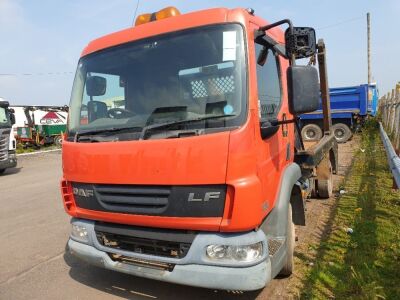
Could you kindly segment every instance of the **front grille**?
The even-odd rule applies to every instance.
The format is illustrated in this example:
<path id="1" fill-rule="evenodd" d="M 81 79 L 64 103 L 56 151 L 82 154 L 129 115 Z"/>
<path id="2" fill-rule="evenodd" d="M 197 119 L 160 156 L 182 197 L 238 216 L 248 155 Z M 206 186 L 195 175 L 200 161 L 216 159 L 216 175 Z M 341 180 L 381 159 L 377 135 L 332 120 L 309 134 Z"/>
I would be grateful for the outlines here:
<path id="1" fill-rule="evenodd" d="M 5 130 L 1 131 L 0 129 L 0 161 L 3 161 L 8 159 L 9 140 L 10 130 Z"/>
<path id="2" fill-rule="evenodd" d="M 150 268 L 154 269 L 167 271 L 172 272 L 175 266 L 175 264 L 160 262 L 152 261 L 143 259 L 139 259 L 111 253 L 108 253 L 109 257 L 114 261 L 125 263 L 137 266 Z"/>
<path id="3" fill-rule="evenodd" d="M 145 187 L 123 186 L 109 186 L 105 185 L 103 186 L 96 186 L 95 189 L 98 200 L 102 206 L 111 211 L 124 212 L 142 214 L 161 214 L 167 208 L 168 202 L 168 198 L 170 194 L 170 187 Z"/>
<path id="4" fill-rule="evenodd" d="M 101 222 L 96 222 L 95 227 L 95 231 L 98 242 L 102 245 L 108 248 L 128 251 L 133 253 L 137 253 L 155 256 L 174 258 L 182 258 L 186 256 L 196 235 L 194 232 L 190 232 L 183 230 L 174 230 L 154 228 L 141 227 L 107 223 Z"/>
<path id="5" fill-rule="evenodd" d="M 225 185 L 199 185 L 185 186 L 163 185 L 131 185 L 91 184 L 74 182 L 72 185 L 74 197 L 76 205 L 80 208 L 96 211 L 130 214 L 175 217 L 222 217 L 224 210 L 227 186 Z"/>
<path id="6" fill-rule="evenodd" d="M 98 242 L 102 245 L 110 248 L 123 250 L 136 253 L 158 256 L 174 258 L 181 258 L 185 257 L 190 248 L 190 244 L 186 243 L 164 241 L 151 239 L 133 237 L 121 235 L 102 232 L 96 232 Z"/>

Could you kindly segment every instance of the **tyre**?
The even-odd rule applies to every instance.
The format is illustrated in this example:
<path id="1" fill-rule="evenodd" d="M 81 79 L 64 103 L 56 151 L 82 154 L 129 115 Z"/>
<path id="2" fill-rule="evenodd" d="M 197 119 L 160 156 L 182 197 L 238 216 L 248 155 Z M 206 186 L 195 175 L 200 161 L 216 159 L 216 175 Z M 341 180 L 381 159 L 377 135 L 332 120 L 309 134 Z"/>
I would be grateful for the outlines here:
<path id="1" fill-rule="evenodd" d="M 0 175 L 4 173 L 6 169 L 0 169 Z"/>
<path id="2" fill-rule="evenodd" d="M 303 127 L 301 133 L 304 142 L 305 141 L 317 141 L 321 139 L 322 137 L 322 132 L 321 128 L 317 125 L 313 124 L 307 124 L 307 125 Z"/>
<path id="3" fill-rule="evenodd" d="M 58 136 L 54 137 L 54 144 L 57 146 L 61 146 L 62 144 L 62 138 L 61 136 Z"/>
<path id="4" fill-rule="evenodd" d="M 346 124 L 342 123 L 337 123 L 332 126 L 332 129 L 335 137 L 338 143 L 344 143 L 346 142 L 352 137 L 352 133 L 350 129 Z"/>
<path id="5" fill-rule="evenodd" d="M 295 236 L 295 226 L 292 219 L 292 208 L 291 204 L 289 204 L 288 211 L 288 218 L 287 231 L 286 240 L 287 254 L 286 259 L 284 265 L 279 274 L 281 276 L 289 276 L 293 273 L 294 269 L 294 258 Z"/>
<path id="6" fill-rule="evenodd" d="M 318 198 L 318 190 L 317 181 L 313 179 L 312 178 L 310 182 L 311 184 L 311 198 Z"/>
<path id="7" fill-rule="evenodd" d="M 332 180 L 330 179 L 328 180 L 318 180 L 318 193 L 319 197 L 323 199 L 327 199 L 331 197 L 333 194 L 333 187 Z"/>
<path id="8" fill-rule="evenodd" d="M 326 162 L 329 165 L 325 166 L 327 167 L 327 172 L 329 172 L 328 177 L 327 179 L 317 179 L 317 184 L 318 196 L 323 199 L 325 199 L 330 198 L 333 194 L 333 173 L 331 161 L 328 158 Z M 318 177 L 318 172 L 317 175 Z"/>

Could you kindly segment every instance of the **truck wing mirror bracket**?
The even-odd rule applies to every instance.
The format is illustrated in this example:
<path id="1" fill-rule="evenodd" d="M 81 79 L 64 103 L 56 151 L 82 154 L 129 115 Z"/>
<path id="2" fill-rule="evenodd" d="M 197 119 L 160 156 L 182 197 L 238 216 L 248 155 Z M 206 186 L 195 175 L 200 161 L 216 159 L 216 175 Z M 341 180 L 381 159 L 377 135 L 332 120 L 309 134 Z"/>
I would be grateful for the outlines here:
<path id="1" fill-rule="evenodd" d="M 286 58 L 288 58 L 286 55 L 286 50 L 284 45 L 280 44 L 276 41 L 267 35 L 266 36 L 265 31 L 257 30 L 255 32 L 255 42 L 259 44 L 265 46 L 266 50 L 270 48 L 277 52 L 280 56 L 282 56 Z"/>
<path id="2" fill-rule="evenodd" d="M 315 30 L 310 27 L 293 27 L 292 23 L 289 19 L 286 19 L 261 27 L 255 31 L 255 41 L 260 44 L 265 45 L 269 45 L 279 53 L 279 55 L 291 60 L 291 62 L 294 66 L 295 59 L 307 58 L 313 56 L 316 52 L 316 37 Z M 285 45 L 280 44 L 267 35 L 266 36 L 266 31 L 283 24 L 287 24 L 289 26 L 285 32 Z"/>

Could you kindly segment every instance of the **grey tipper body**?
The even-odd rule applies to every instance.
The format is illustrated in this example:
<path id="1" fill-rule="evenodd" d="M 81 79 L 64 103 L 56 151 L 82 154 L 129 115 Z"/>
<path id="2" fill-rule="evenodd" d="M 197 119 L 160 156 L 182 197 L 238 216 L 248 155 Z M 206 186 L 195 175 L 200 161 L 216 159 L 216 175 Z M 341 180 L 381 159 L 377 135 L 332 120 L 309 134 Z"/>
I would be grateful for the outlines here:
<path id="1" fill-rule="evenodd" d="M 15 167 L 17 164 L 16 156 L 15 155 L 15 151 L 10 151 L 9 149 L 11 128 L 6 128 L 4 129 L 0 128 L 0 171 L 9 168 Z"/>

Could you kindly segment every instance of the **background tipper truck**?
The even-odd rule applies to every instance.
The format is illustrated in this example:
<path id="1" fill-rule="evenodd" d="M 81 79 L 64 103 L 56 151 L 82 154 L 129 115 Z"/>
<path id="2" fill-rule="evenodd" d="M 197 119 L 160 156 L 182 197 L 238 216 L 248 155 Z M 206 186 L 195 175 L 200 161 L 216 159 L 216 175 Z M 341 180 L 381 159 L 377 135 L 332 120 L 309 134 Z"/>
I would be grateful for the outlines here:
<path id="1" fill-rule="evenodd" d="M 294 225 L 305 225 L 304 197 L 311 192 L 327 198 L 332 194 L 332 174 L 337 168 L 337 144 L 331 129 L 324 41 L 316 42 L 314 29 L 293 27 L 289 19 L 270 24 L 254 14 L 253 10 L 217 8 L 180 15 L 176 8 L 167 8 L 156 13 L 138 16 L 134 27 L 92 41 L 85 49 L 79 62 L 71 96 L 68 128 L 62 145 L 63 173 L 61 188 L 65 210 L 72 216 L 72 227 L 68 247 L 70 253 L 94 265 L 138 276 L 170 282 L 216 289 L 239 290 L 254 290 L 262 288 L 278 274 L 287 275 L 292 274 L 295 237 Z M 317 110 L 320 88 L 322 93 L 324 118 L 324 137 L 311 148 L 305 150 L 298 129 L 296 115 Z M 318 56 L 320 80 L 316 67 L 296 65 L 296 59 Z M 289 26 L 285 33 L 278 28 L 282 25 Z"/>
<path id="2" fill-rule="evenodd" d="M 357 86 L 330 88 L 330 102 L 332 123 L 333 127 L 332 129 L 338 143 L 346 143 L 352 136 L 353 132 L 360 130 L 368 116 L 375 116 L 377 111 L 378 99 L 378 91 L 375 83 L 371 85 L 365 84 Z M 323 115 L 321 106 L 317 111 L 300 115 L 302 130 L 302 138 L 306 141 L 316 141 L 323 137 Z"/>

